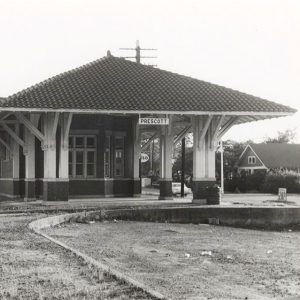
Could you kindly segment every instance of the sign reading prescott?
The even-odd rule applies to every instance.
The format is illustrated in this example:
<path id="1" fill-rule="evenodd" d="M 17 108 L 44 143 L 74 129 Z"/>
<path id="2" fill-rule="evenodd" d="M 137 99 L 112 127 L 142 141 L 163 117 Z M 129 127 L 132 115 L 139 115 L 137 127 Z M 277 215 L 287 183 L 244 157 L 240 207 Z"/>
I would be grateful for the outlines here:
<path id="1" fill-rule="evenodd" d="M 139 124 L 142 125 L 169 125 L 169 119 L 167 118 L 139 118 Z"/>
<path id="2" fill-rule="evenodd" d="M 144 163 L 148 161 L 149 160 L 149 156 L 147 154 L 143 153 L 141 153 L 141 162 Z"/>

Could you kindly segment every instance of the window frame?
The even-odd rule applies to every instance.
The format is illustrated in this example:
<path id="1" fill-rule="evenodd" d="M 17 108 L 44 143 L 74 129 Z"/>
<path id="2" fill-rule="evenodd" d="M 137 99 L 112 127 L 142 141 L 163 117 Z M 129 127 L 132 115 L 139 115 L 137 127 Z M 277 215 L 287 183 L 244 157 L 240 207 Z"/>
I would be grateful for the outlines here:
<path id="1" fill-rule="evenodd" d="M 97 174 L 97 135 L 93 134 L 70 134 L 69 137 L 69 155 L 72 155 L 72 161 L 70 164 L 70 158 L 68 164 L 69 164 L 69 168 L 71 167 L 71 173 L 69 169 L 69 177 L 73 179 L 75 179 L 96 178 Z M 77 162 L 76 153 L 79 152 L 83 152 L 83 163 L 82 161 L 83 169 L 83 174 L 81 175 L 77 175 L 76 170 Z M 87 170 L 88 165 L 90 165 L 93 163 L 88 163 L 87 156 L 89 151 L 94 153 L 94 161 L 93 165 L 94 165 L 93 171 L 94 169 L 94 174 L 92 175 L 88 175 Z M 82 137 L 83 139 L 83 143 L 82 147 L 76 147 L 76 138 L 80 138 Z M 94 140 L 94 147 L 88 147 L 87 140 L 89 138 L 93 138 Z M 70 142 L 71 139 L 71 144 Z"/>
<path id="2" fill-rule="evenodd" d="M 252 155 L 253 156 L 248 156 L 248 164 L 254 165 L 255 163 L 256 165 L 256 157 Z"/>

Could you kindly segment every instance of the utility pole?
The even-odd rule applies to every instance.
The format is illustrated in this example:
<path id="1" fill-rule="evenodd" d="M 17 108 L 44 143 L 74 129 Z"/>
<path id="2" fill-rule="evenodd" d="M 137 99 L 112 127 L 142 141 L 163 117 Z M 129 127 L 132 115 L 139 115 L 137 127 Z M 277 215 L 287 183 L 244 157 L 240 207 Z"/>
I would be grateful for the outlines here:
<path id="1" fill-rule="evenodd" d="M 139 41 L 137 39 L 136 45 L 136 49 L 135 47 L 136 53 L 136 62 L 139 63 L 141 62 L 141 52 L 140 54 L 141 50 L 141 49 L 139 45 Z"/>
<path id="2" fill-rule="evenodd" d="M 139 40 L 137 40 L 136 43 L 136 47 L 134 48 L 119 48 L 119 50 L 130 50 L 130 51 L 134 50 L 135 52 L 135 56 L 123 56 L 121 57 L 125 58 L 136 59 L 134 60 L 138 63 L 141 63 L 141 58 L 157 58 L 157 56 L 141 56 L 141 51 L 157 51 L 157 49 L 151 48 L 141 48 L 139 42 Z M 152 66 L 157 66 L 155 65 L 149 65 Z"/>
<path id="3" fill-rule="evenodd" d="M 181 176 L 181 197 L 184 197 L 184 193 L 185 179 L 185 137 L 183 137 L 181 143 L 181 151 L 182 159 Z"/>

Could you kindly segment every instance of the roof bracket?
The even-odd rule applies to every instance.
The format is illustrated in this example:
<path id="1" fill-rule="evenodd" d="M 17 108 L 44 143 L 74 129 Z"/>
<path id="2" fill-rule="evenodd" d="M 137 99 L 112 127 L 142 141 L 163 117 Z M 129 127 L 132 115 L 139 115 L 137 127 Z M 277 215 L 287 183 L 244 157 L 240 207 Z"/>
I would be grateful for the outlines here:
<path id="1" fill-rule="evenodd" d="M 18 120 L 22 123 L 23 123 L 26 128 L 42 142 L 44 142 L 45 138 L 45 137 L 31 121 L 21 113 L 20 112 L 16 112 L 15 115 Z"/>
<path id="2" fill-rule="evenodd" d="M 200 127 L 199 130 L 199 136 L 198 143 L 197 147 L 200 148 L 200 147 L 203 143 L 205 138 L 205 136 L 208 130 L 210 125 L 213 118 L 213 115 L 208 115 L 207 119 L 206 120 L 205 124 L 201 131 L 200 132 Z M 196 122 L 199 121 L 197 122 L 201 121 L 196 119 Z"/>
<path id="3" fill-rule="evenodd" d="M 25 142 L 17 135 L 15 131 L 10 128 L 4 121 L 0 121 L 0 124 L 13 139 L 20 145 L 23 149 L 27 147 L 25 147 Z"/>
<path id="4" fill-rule="evenodd" d="M 232 126 L 236 124 L 239 119 L 239 116 L 235 116 L 231 118 L 230 119 L 230 120 L 225 123 L 221 128 L 218 133 L 218 137 L 216 138 L 221 139 L 223 135 L 225 135 Z"/>
<path id="5" fill-rule="evenodd" d="M 215 148 L 215 146 L 217 139 L 219 131 L 220 128 L 225 118 L 225 115 L 221 115 L 218 119 L 216 125 L 214 126 L 211 138 L 210 144 L 210 148 L 213 149 Z"/>

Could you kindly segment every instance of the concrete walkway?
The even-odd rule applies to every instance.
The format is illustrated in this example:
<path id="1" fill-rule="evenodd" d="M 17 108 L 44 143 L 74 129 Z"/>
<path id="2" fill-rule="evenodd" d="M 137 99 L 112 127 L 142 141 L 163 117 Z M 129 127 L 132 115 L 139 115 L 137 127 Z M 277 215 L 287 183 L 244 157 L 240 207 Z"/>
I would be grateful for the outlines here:
<path id="1" fill-rule="evenodd" d="M 75 211 L 90 210 L 100 208 L 112 208 L 119 207 L 117 208 L 140 207 L 159 207 L 182 206 L 191 205 L 191 199 L 185 199 L 179 198 L 172 200 L 162 201 L 158 200 L 156 196 L 143 196 L 139 198 L 108 198 L 86 199 L 71 199 L 67 202 L 62 202 L 58 201 L 54 202 L 45 202 L 41 200 L 33 201 L 29 202 L 19 201 L 4 201 L 0 202 L 0 213 L 11 212 L 23 211 L 34 212 L 50 212 L 61 211 L 70 212 Z"/>
<path id="2" fill-rule="evenodd" d="M 172 200 L 163 200 L 165 201 L 158 200 L 158 195 L 146 194 L 148 195 L 143 194 L 141 198 L 108 198 L 86 199 L 71 199 L 67 202 L 46 202 L 39 200 L 30 202 L 18 201 L 0 201 L 0 212 L 25 211 L 75 211 L 88 209 L 89 210 L 97 208 L 130 207 L 168 207 L 193 205 L 192 202 L 192 194 L 184 198 L 176 197 Z M 266 194 L 226 194 L 222 196 L 221 206 L 227 207 L 230 206 L 300 206 L 300 195 L 290 194 L 288 197 L 287 202 L 278 202 L 276 195 Z"/>

